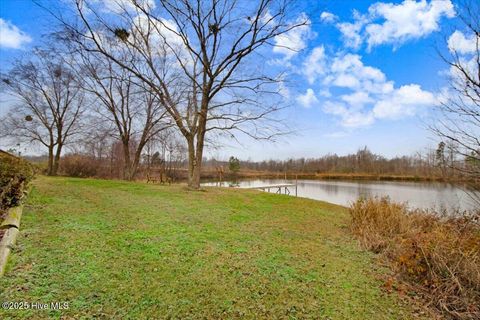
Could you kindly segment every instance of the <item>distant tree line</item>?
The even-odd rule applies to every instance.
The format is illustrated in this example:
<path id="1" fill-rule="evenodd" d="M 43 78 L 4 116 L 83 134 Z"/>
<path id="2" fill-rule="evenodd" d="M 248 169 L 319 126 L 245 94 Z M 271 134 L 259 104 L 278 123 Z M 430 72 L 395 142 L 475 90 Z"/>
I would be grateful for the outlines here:
<path id="1" fill-rule="evenodd" d="M 433 149 L 423 153 L 419 152 L 410 156 L 402 156 L 389 158 L 371 152 L 366 146 L 353 154 L 344 155 L 330 154 L 324 156 L 313 158 L 293 158 L 285 160 L 277 160 L 253 161 L 245 160 L 241 161 L 241 169 L 244 171 L 251 171 L 290 174 L 322 174 L 326 173 L 337 174 L 354 174 L 408 176 L 429 178 L 456 179 L 469 177 L 454 169 L 456 167 L 462 167 L 466 168 L 471 165 L 471 158 L 467 157 L 458 157 L 454 147 L 441 142 L 437 149 Z M 223 162 L 213 159 L 205 160 L 205 165 L 207 168 L 227 164 L 227 162 Z"/>

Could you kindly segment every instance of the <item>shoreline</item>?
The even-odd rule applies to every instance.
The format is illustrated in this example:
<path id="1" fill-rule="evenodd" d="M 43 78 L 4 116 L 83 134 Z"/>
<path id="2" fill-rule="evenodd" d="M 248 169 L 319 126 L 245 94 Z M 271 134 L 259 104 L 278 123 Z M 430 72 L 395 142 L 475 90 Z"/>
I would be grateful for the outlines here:
<path id="1" fill-rule="evenodd" d="M 467 180 L 453 179 L 446 179 L 438 177 L 412 176 L 379 175 L 359 174 L 286 174 L 258 173 L 239 173 L 236 178 L 238 180 L 270 179 L 293 180 L 299 180 L 326 181 L 330 180 L 343 181 L 381 181 L 404 182 L 433 182 L 453 184 L 466 183 L 471 182 Z M 202 179 L 208 182 L 214 182 L 219 181 L 217 177 L 211 174 L 205 173 L 207 174 L 202 174 Z M 222 181 L 225 182 L 233 180 L 234 178 L 230 176 L 225 176 Z"/>
<path id="2" fill-rule="evenodd" d="M 406 175 L 384 174 L 356 173 L 328 173 L 282 172 L 250 171 L 245 170 L 245 171 L 240 170 L 236 175 L 236 179 L 252 179 L 256 178 L 271 179 L 280 179 L 293 180 L 297 179 L 320 180 L 358 180 L 381 181 L 404 181 L 427 182 L 461 183 L 473 182 L 480 183 L 480 181 L 473 181 L 470 179 L 466 179 L 455 177 L 454 178 L 435 176 Z M 214 171 L 207 169 L 201 173 L 201 179 L 218 180 L 218 174 Z M 223 180 L 230 180 L 234 178 L 234 176 L 228 173 L 224 173 Z"/>

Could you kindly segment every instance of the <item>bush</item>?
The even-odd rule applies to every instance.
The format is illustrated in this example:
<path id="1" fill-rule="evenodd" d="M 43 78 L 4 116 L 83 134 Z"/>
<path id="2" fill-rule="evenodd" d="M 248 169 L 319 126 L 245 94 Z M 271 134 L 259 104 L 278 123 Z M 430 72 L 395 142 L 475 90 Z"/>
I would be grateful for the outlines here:
<path id="1" fill-rule="evenodd" d="M 98 168 L 99 166 L 98 162 L 94 159 L 90 157 L 82 155 L 68 155 L 63 158 L 61 164 L 61 169 L 62 174 L 73 177 L 93 177 L 97 175 Z"/>
<path id="2" fill-rule="evenodd" d="M 350 208 L 352 232 L 356 235 L 364 247 L 377 253 L 382 253 L 400 281 L 408 285 L 428 301 L 428 305 L 433 306 L 438 313 L 449 319 L 480 319 L 480 228 L 478 222 L 479 212 L 468 215 L 452 215 L 440 214 L 423 210 L 410 210 L 403 204 L 393 203 L 388 198 L 374 199 L 361 199 L 354 203 Z"/>
<path id="3" fill-rule="evenodd" d="M 350 211 L 352 219 L 352 230 L 358 237 L 364 247 L 377 253 L 380 252 L 390 245 L 391 240 L 394 235 L 408 231 L 409 225 L 408 216 L 405 214 L 406 208 L 405 204 L 391 203 L 388 198 L 382 198 L 380 199 L 360 199 L 351 206 Z"/>
<path id="4" fill-rule="evenodd" d="M 7 153 L 0 152 L 0 216 L 4 211 L 6 209 L 18 205 L 23 195 L 25 186 L 33 179 L 35 173 L 34 168 L 29 162 L 18 157 L 13 156 Z"/>

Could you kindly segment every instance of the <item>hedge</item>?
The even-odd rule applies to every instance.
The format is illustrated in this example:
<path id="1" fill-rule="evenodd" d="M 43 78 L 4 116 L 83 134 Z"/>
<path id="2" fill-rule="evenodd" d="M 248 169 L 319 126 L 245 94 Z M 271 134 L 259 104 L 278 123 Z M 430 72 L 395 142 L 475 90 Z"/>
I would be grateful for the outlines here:
<path id="1" fill-rule="evenodd" d="M 33 179 L 35 172 L 34 167 L 27 161 L 21 158 L 12 155 L 6 152 L 0 151 L 0 216 L 2 216 L 6 209 L 18 205 L 23 195 L 25 186 Z"/>

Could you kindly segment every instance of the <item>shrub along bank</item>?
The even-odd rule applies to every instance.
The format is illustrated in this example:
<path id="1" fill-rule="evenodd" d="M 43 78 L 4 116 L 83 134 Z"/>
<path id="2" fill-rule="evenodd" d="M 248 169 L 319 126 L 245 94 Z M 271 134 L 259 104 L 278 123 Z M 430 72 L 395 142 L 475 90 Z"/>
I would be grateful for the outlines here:
<path id="1" fill-rule="evenodd" d="M 364 247 L 381 255 L 395 272 L 399 281 L 397 289 L 407 291 L 411 294 L 419 296 L 437 313 L 447 319 L 480 319 L 480 212 L 449 215 L 417 210 L 409 210 L 405 204 L 393 203 L 387 198 L 377 199 L 360 199 L 350 207 L 351 229 Z"/>
<path id="2" fill-rule="evenodd" d="M 3 216 L 8 208 L 18 205 L 24 193 L 26 185 L 34 178 L 34 167 L 27 161 L 3 151 L 0 151 L 0 223 L 3 219 Z"/>

